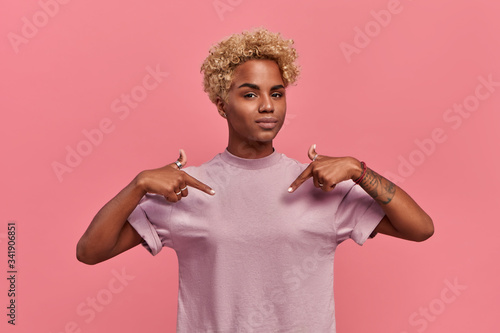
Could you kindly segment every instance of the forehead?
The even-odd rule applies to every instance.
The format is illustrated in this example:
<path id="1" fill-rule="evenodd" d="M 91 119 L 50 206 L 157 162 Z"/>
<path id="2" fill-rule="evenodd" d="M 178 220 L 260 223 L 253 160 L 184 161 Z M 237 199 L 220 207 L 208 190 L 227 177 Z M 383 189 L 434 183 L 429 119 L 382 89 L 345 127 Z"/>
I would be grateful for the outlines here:
<path id="1" fill-rule="evenodd" d="M 254 59 L 245 62 L 241 65 L 237 66 L 234 72 L 232 83 L 251 83 L 263 85 L 267 83 L 272 86 L 280 84 L 283 85 L 283 81 L 280 70 L 278 65 L 275 61 L 271 60 L 261 59 Z"/>

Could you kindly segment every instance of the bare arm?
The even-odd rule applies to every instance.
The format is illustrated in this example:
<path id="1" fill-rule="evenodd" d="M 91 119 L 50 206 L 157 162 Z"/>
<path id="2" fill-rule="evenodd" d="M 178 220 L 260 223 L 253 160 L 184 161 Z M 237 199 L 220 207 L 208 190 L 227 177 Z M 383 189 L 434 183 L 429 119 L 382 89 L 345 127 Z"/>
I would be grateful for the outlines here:
<path id="1" fill-rule="evenodd" d="M 422 241 L 427 239 L 433 235 L 434 231 L 434 227 L 433 222 L 429 215 L 402 189 L 377 173 L 367 167 L 366 173 L 360 185 L 365 191 L 377 201 L 386 214 L 374 231 L 400 238 L 416 241 Z M 358 179 L 362 173 L 360 162 L 356 160 L 359 165 L 358 170 L 354 173 Z"/>
<path id="2" fill-rule="evenodd" d="M 141 243 L 142 238 L 127 221 L 128 217 L 136 207 L 142 197 L 145 193 L 138 184 L 138 177 L 137 177 L 104 206 L 100 210 L 93 219 L 89 226 L 77 244 L 77 259 L 82 262 L 88 264 L 95 264 L 108 259 Z"/>
<path id="3" fill-rule="evenodd" d="M 95 264 L 113 257 L 141 243 L 142 238 L 126 220 L 146 193 L 154 193 L 162 195 L 170 202 L 175 202 L 188 195 L 187 185 L 213 195 L 214 191 L 208 186 L 200 182 L 186 173 L 179 170 L 175 162 L 158 169 L 147 170 L 140 173 L 130 183 L 105 205 L 100 209 L 79 241 L 76 248 L 76 255 L 78 260 L 87 264 Z M 187 160 L 185 153 L 181 149 L 181 155 L 178 161 L 184 166 Z"/>
<path id="4" fill-rule="evenodd" d="M 431 237 L 434 232 L 434 226 L 431 218 L 410 196 L 399 187 L 367 167 L 366 173 L 359 184 L 370 196 L 374 198 L 384 211 L 385 215 L 374 231 L 404 239 L 416 241 L 422 241 Z M 362 175 L 363 169 L 360 161 L 352 157 L 330 157 L 317 154 L 312 145 L 308 154 L 313 161 L 291 185 L 289 192 L 292 192 L 306 180 L 312 176 L 315 186 L 325 191 L 333 191 L 335 184 L 349 179 L 356 180 Z"/>

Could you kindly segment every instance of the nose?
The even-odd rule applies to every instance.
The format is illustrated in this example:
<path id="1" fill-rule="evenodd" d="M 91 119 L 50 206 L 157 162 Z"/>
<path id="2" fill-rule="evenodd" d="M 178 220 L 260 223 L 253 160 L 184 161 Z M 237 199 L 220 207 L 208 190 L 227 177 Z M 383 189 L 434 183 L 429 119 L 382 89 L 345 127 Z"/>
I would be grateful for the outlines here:
<path id="1" fill-rule="evenodd" d="M 262 97 L 262 99 L 261 104 L 259 108 L 259 112 L 274 112 L 274 107 L 273 102 L 271 98 L 271 96 L 266 95 Z"/>

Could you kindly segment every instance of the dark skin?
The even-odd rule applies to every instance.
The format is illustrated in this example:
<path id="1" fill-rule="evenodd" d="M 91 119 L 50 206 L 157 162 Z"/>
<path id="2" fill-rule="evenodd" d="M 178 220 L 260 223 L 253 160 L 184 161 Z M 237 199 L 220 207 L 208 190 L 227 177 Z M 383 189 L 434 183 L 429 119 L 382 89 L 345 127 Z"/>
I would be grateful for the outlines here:
<path id="1" fill-rule="evenodd" d="M 286 113 L 286 93 L 283 80 L 275 62 L 268 60 L 252 60 L 239 65 L 235 70 L 232 83 L 226 99 L 218 98 L 216 103 L 219 114 L 227 120 L 228 128 L 228 151 L 234 155 L 244 158 L 259 158 L 267 156 L 273 152 L 272 140 L 276 137 L 284 122 Z M 269 124 L 264 126 L 264 121 Z"/>
<path id="2" fill-rule="evenodd" d="M 434 234 L 434 227 L 431 219 L 406 192 L 393 183 L 367 167 L 365 174 L 359 185 L 379 204 L 386 214 L 376 228 L 374 232 L 414 241 L 424 241 Z M 360 161 L 352 157 L 331 157 L 316 154 L 314 145 L 309 148 L 308 156 L 312 160 L 317 156 L 290 186 L 289 192 L 293 192 L 304 182 L 309 178 L 313 178 L 314 186 L 325 191 L 332 191 L 337 183 L 350 179 L 354 181 L 361 177 L 363 170 Z"/>
<path id="3" fill-rule="evenodd" d="M 228 122 L 228 151 L 234 155 L 244 158 L 259 158 L 267 156 L 273 152 L 273 141 L 284 123 L 286 112 L 286 89 L 277 64 L 270 60 L 250 60 L 238 66 L 235 70 L 232 83 L 226 98 L 218 98 L 216 104 L 219 114 Z M 179 169 L 174 162 L 160 168 L 142 171 L 121 191 L 98 212 L 77 244 L 77 259 L 88 264 L 95 264 L 113 257 L 141 243 L 143 239 L 126 220 L 144 195 L 148 193 L 163 195 L 168 202 L 176 202 L 187 196 L 189 186 L 208 195 L 215 195 L 213 189 Z M 430 237 L 434 231 L 433 223 L 430 217 L 418 206 L 414 200 L 399 187 L 367 167 L 366 174 L 359 185 L 378 202 L 386 214 L 376 228 L 375 232 L 413 241 L 422 241 Z M 318 190 L 332 191 L 337 183 L 351 179 L 356 181 L 363 172 L 360 161 L 352 157 L 331 157 L 317 154 L 314 145 L 309 149 L 308 156 L 312 161 L 290 186 L 290 196 L 303 183 L 311 178 Z M 178 160 L 183 167 L 187 161 L 186 153 L 182 149 Z"/>

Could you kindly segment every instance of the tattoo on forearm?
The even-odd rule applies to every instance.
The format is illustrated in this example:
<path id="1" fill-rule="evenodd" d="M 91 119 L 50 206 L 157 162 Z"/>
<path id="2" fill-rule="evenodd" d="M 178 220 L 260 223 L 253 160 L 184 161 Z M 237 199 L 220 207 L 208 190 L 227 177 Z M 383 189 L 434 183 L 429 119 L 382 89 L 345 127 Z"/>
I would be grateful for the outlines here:
<path id="1" fill-rule="evenodd" d="M 392 182 L 381 176 L 374 171 L 368 168 L 366 172 L 365 176 L 361 182 L 360 185 L 365 191 L 377 201 L 383 204 L 387 204 L 391 201 L 394 196 L 396 190 L 396 186 Z"/>

